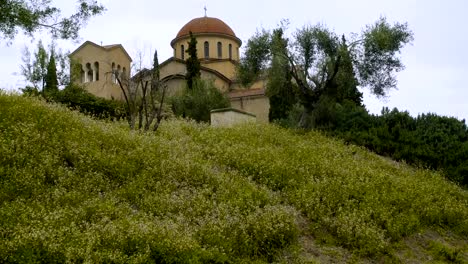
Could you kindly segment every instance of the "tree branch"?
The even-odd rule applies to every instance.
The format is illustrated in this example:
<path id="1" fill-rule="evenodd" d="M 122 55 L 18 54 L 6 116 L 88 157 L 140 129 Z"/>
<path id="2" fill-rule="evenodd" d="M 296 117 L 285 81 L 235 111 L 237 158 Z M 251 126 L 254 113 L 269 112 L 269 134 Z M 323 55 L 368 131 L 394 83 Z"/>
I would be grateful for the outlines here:
<path id="1" fill-rule="evenodd" d="M 112 73 L 116 79 L 118 83 L 120 88 L 123 93 L 126 102 L 127 110 L 127 118 L 130 128 L 132 129 L 134 128 L 132 120 L 132 113 L 131 111 L 129 99 L 120 79 L 115 72 L 112 72 Z"/>

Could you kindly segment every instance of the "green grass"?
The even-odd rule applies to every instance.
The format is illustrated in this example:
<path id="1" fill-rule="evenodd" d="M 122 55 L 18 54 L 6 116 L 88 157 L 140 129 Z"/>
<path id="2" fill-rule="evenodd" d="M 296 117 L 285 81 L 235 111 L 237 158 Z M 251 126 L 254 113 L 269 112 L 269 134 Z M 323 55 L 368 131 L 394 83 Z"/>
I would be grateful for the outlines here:
<path id="1" fill-rule="evenodd" d="M 431 253 L 434 255 L 436 260 L 437 260 L 454 263 L 463 263 L 460 254 L 461 250 L 460 249 L 451 247 L 439 242 L 435 241 L 431 241 L 430 248 Z"/>
<path id="2" fill-rule="evenodd" d="M 300 262 L 307 251 L 300 242 L 306 231 L 314 240 L 350 253 L 353 259 L 377 259 L 394 254 L 402 240 L 425 230 L 436 228 L 452 231 L 465 242 L 468 235 L 468 193 L 434 172 L 416 169 L 372 154 L 361 148 L 349 146 L 315 132 L 300 134 L 270 125 L 252 125 L 223 129 L 177 120 L 164 122 L 157 134 L 144 134 L 128 131 L 124 123 L 108 123 L 94 120 L 56 105 L 49 105 L 38 100 L 2 94 L 0 102 L 0 262 L 21 263 L 41 262 L 144 263 L 203 263 Z M 447 259 L 455 257 L 459 260 L 463 254 L 449 252 Z M 444 251 L 434 246 L 432 252 Z"/>

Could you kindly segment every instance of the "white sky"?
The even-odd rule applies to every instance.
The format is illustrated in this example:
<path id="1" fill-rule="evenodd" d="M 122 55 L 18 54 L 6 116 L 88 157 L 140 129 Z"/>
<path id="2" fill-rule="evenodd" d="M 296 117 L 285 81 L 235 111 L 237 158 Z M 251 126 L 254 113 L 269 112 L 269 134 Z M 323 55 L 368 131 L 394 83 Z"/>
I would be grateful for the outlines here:
<path id="1" fill-rule="evenodd" d="M 454 0 L 439 1 L 391 0 L 380 1 L 372 0 L 301 0 L 291 0 L 287 1 L 271 0 L 247 1 L 199 0 L 158 1 L 128 0 L 103 0 L 107 10 L 104 15 L 92 19 L 80 33 L 81 38 L 79 42 L 59 41 L 59 46 L 64 50 L 72 51 L 87 39 L 96 43 L 110 44 L 121 43 L 135 60 L 137 51 L 142 51 L 145 56 L 145 64 L 150 65 L 154 49 L 158 50 L 160 63 L 173 55 L 170 43 L 182 26 L 193 18 L 205 15 L 202 7 L 207 6 L 209 16 L 220 18 L 232 28 L 236 34 L 244 43 L 260 28 L 273 29 L 284 17 L 290 21 L 290 32 L 306 24 L 324 23 L 338 34 L 357 32 L 383 15 L 391 22 L 408 22 L 415 36 L 413 45 L 405 47 L 401 55 L 406 69 L 398 75 L 398 90 L 392 90 L 384 102 L 366 93 L 364 103 L 372 113 L 379 113 L 383 106 L 396 107 L 400 110 L 407 110 L 414 116 L 420 113 L 432 112 L 441 115 L 453 116 L 462 119 L 468 119 L 468 87 L 466 79 L 468 75 L 468 0 Z M 43 32 L 35 35 L 34 40 L 20 35 L 8 46 L 4 40 L 0 40 L 0 88 L 16 89 L 25 85 L 23 78 L 17 74 L 20 70 L 22 48 L 27 45 L 34 48 L 37 40 L 41 39 L 46 43 L 50 42 L 50 36 Z M 75 1 L 54 1 L 66 14 L 73 11 Z"/>

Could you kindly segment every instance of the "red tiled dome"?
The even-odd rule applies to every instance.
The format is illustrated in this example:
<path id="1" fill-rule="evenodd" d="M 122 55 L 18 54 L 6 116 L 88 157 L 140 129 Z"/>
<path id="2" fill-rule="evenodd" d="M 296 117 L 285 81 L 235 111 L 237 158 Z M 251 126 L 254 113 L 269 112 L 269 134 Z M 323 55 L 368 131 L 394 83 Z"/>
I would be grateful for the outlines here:
<path id="1" fill-rule="evenodd" d="M 231 36 L 236 38 L 234 31 L 225 23 L 221 20 L 217 18 L 209 17 L 201 17 L 190 20 L 191 21 L 184 25 L 178 33 L 175 39 L 188 35 L 191 30 L 193 34 L 199 33 L 215 33 L 227 35 Z"/>

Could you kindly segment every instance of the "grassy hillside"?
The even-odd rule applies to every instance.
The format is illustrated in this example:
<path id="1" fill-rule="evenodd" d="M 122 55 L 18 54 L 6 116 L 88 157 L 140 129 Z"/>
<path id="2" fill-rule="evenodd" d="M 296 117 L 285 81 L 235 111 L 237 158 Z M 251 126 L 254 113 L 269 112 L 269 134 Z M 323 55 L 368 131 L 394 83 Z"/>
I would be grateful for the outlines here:
<path id="1" fill-rule="evenodd" d="M 157 134 L 141 134 L 127 131 L 126 125 L 96 121 L 58 106 L 52 106 L 36 100 L 0 94 L 0 262 L 15 263 L 45 262 L 134 263 L 262 263 L 275 261 L 287 263 L 316 262 L 386 262 L 467 261 L 468 237 L 468 192 L 445 180 L 435 172 L 414 169 L 314 132 L 301 135 L 270 125 L 251 125 L 228 129 L 218 129 L 181 121 L 165 122 Z"/>

